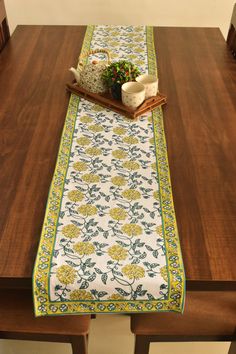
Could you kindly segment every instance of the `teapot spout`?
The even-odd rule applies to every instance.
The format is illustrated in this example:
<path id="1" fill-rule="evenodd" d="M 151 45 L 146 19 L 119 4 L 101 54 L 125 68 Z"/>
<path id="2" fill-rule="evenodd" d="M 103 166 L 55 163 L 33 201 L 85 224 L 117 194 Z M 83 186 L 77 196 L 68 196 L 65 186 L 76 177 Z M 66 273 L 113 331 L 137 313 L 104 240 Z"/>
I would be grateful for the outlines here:
<path id="1" fill-rule="evenodd" d="M 76 70 L 76 69 L 72 67 L 68 70 L 71 71 L 74 75 L 75 79 L 79 85 L 80 78 L 80 74 L 79 70 Z"/>

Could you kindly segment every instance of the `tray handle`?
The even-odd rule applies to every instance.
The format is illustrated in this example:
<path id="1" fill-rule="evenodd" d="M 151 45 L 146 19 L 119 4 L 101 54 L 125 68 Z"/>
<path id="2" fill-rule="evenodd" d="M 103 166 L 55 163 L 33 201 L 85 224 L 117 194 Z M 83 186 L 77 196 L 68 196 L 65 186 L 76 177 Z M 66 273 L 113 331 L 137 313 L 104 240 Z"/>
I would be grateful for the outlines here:
<path id="1" fill-rule="evenodd" d="M 79 66 L 83 67 L 81 66 L 85 65 L 83 63 L 83 59 L 89 56 L 90 55 L 96 54 L 99 53 L 103 53 L 107 54 L 108 59 L 108 63 L 110 66 L 111 62 L 111 56 L 110 52 L 106 49 L 94 49 L 96 50 L 91 50 L 80 55 L 79 60 Z"/>

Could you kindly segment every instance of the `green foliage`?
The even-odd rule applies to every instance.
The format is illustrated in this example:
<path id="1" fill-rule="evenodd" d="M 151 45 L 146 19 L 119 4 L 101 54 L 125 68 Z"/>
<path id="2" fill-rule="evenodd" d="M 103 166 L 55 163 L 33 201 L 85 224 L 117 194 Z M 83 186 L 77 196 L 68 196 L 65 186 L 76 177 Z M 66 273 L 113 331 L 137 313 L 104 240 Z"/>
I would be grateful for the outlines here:
<path id="1" fill-rule="evenodd" d="M 109 87 L 116 83 L 121 85 L 129 81 L 134 81 L 136 77 L 140 75 L 140 72 L 137 66 L 130 62 L 125 60 L 120 60 L 122 61 L 115 62 L 108 66 L 104 72 L 103 74 L 103 78 L 106 83 Z"/>

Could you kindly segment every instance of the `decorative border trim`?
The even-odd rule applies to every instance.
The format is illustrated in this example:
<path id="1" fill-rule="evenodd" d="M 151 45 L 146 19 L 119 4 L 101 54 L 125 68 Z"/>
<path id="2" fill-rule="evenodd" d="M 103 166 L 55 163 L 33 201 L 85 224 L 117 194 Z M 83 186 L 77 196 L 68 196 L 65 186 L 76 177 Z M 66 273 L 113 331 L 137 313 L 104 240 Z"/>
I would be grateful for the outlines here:
<path id="1" fill-rule="evenodd" d="M 157 172 L 160 194 L 160 201 L 162 213 L 162 219 L 163 231 L 165 242 L 168 282 L 169 286 L 168 299 L 164 304 L 165 310 L 168 311 L 183 312 L 185 297 L 185 276 L 177 225 L 173 200 L 169 166 L 168 162 L 167 147 L 165 136 L 162 110 L 160 106 L 154 110 L 152 114 L 153 122 L 153 127 L 155 143 Z M 153 27 L 147 26 L 146 31 L 148 58 L 148 72 L 153 75 L 158 76 L 156 53 L 154 41 L 154 34 Z"/>
<path id="2" fill-rule="evenodd" d="M 153 113 L 153 123 L 160 191 L 160 199 L 162 207 L 163 230 L 166 244 L 166 257 L 169 276 L 169 295 L 167 300 L 147 300 L 125 301 L 119 300 L 113 301 L 69 301 L 58 303 L 50 300 L 49 287 L 49 279 L 48 274 L 50 267 L 61 203 L 64 187 L 64 182 L 66 177 L 78 108 L 80 99 L 76 96 L 71 94 L 60 145 L 54 174 L 49 193 L 45 216 L 38 251 L 34 267 L 33 280 L 33 293 L 35 313 L 36 316 L 72 314 L 105 313 L 161 312 L 168 311 L 182 312 L 184 304 L 185 284 L 184 270 L 179 241 L 174 209 L 171 186 L 166 143 L 163 122 L 163 117 L 161 109 L 156 109 Z M 146 31 L 149 73 L 157 75 L 156 59 L 154 43 L 153 28 L 147 26 Z M 86 32 L 81 52 L 82 53 L 89 50 L 95 26 L 88 26 Z"/>
<path id="3" fill-rule="evenodd" d="M 148 70 L 149 74 L 156 76 L 158 76 L 157 67 L 156 54 L 154 42 L 154 36 L 153 27 L 149 26 L 147 26 L 146 29 L 146 34 L 147 48 L 148 56 L 147 54 L 148 60 Z"/>

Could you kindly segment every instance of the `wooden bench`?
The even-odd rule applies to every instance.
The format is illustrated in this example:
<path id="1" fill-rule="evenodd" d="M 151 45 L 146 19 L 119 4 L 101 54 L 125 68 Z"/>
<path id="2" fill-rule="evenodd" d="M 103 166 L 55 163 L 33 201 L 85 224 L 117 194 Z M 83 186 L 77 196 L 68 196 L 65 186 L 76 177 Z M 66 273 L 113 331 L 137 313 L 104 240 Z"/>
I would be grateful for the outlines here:
<path id="1" fill-rule="evenodd" d="M 59 342 L 70 343 L 72 347 L 72 354 L 87 354 L 87 343 L 90 321 L 90 315 L 70 316 L 64 316 L 44 317 L 34 318 L 33 309 L 32 295 L 31 291 L 23 290 L 16 290 L 0 289 L 0 339 L 8 339 L 29 340 L 38 341 Z"/>
<path id="2" fill-rule="evenodd" d="M 231 354 L 236 354 L 236 292 L 202 292 L 187 292 L 185 308 L 183 315 L 176 313 L 157 313 L 137 314 L 131 315 L 131 330 L 135 335 L 135 354 L 148 354 L 149 350 L 149 346 L 151 342 L 176 342 L 199 341 L 231 341 L 232 343 L 229 352 Z"/>
<path id="3" fill-rule="evenodd" d="M 10 36 L 9 28 L 7 18 L 4 2 L 3 0 L 0 0 L 0 52 L 4 47 Z"/>
<path id="4" fill-rule="evenodd" d="M 235 3 L 232 14 L 230 26 L 227 37 L 227 43 L 235 58 L 236 56 L 236 3 Z"/>

